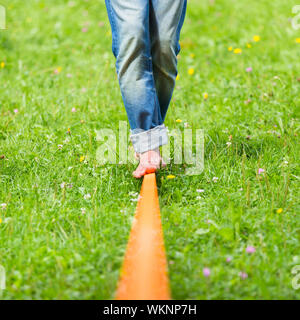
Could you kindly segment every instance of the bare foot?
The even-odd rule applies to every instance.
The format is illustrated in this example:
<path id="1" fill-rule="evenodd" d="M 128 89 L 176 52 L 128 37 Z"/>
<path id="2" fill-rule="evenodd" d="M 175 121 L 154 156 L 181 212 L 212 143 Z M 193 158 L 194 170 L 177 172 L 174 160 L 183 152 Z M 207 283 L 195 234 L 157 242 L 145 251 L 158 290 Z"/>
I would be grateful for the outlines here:
<path id="1" fill-rule="evenodd" d="M 150 150 L 144 153 L 140 154 L 136 154 L 136 156 L 140 161 L 140 162 L 137 168 L 133 173 L 134 178 L 140 178 L 146 174 L 152 173 L 158 171 L 156 170 L 160 168 L 160 166 L 165 167 L 166 165 L 162 158 L 160 154 L 159 149 L 154 149 L 156 150 Z"/>

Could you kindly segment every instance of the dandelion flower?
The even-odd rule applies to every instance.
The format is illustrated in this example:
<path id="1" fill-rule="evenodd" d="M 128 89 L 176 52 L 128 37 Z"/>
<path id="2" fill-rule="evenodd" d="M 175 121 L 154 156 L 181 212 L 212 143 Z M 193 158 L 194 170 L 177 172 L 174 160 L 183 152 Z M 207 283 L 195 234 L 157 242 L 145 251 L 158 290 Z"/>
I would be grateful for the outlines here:
<path id="1" fill-rule="evenodd" d="M 296 40 L 296 43 L 300 44 L 300 38 L 296 38 L 295 42 Z"/>
<path id="2" fill-rule="evenodd" d="M 211 272 L 209 268 L 205 267 L 204 269 L 203 267 L 203 274 L 205 277 L 209 277 L 211 274 Z"/>
<path id="3" fill-rule="evenodd" d="M 247 48 L 251 48 L 253 46 L 249 43 L 247 43 L 246 46 Z"/>
<path id="4" fill-rule="evenodd" d="M 236 48 L 236 50 L 235 48 L 233 52 L 236 54 L 241 54 L 242 53 L 242 49 L 240 48 Z"/>
<path id="5" fill-rule="evenodd" d="M 0 217 L 0 225 L 2 223 L 2 219 Z"/>
<path id="6" fill-rule="evenodd" d="M 193 75 L 195 72 L 194 68 L 189 68 L 188 73 L 189 75 Z"/>
<path id="7" fill-rule="evenodd" d="M 180 79 L 180 75 L 178 74 L 177 73 L 176 80 L 179 80 Z"/>
<path id="8" fill-rule="evenodd" d="M 168 174 L 167 179 L 174 179 L 176 177 L 173 175 L 169 175 Z"/>
<path id="9" fill-rule="evenodd" d="M 1 68 L 3 69 L 5 66 L 5 62 L 1 62 L 0 65 Z"/>
<path id="10" fill-rule="evenodd" d="M 279 208 L 275 211 L 279 214 L 283 212 L 283 209 L 281 208 Z"/>
<path id="11" fill-rule="evenodd" d="M 232 45 L 231 47 L 230 45 L 228 48 L 228 51 L 232 51 L 233 49 Z"/>
<path id="12" fill-rule="evenodd" d="M 255 42 L 259 42 L 261 39 L 259 35 L 254 35 L 253 38 L 254 43 Z"/>
<path id="13" fill-rule="evenodd" d="M 81 156 L 80 158 L 80 162 L 83 162 L 85 160 L 85 156 Z"/>
<path id="14" fill-rule="evenodd" d="M 208 93 L 205 92 L 203 95 L 203 97 L 206 101 L 208 98 Z"/>
<path id="15" fill-rule="evenodd" d="M 181 119 L 178 119 L 174 122 L 179 123 L 183 122 L 182 121 Z"/>
<path id="16" fill-rule="evenodd" d="M 256 250 L 255 247 L 251 246 L 249 246 L 246 248 L 246 252 L 252 254 L 253 252 L 254 254 Z"/>
<path id="17" fill-rule="evenodd" d="M 193 60 L 195 58 L 195 54 L 193 53 L 191 53 L 190 56 Z"/>
<path id="18" fill-rule="evenodd" d="M 57 67 L 54 71 L 55 74 L 57 74 L 61 73 L 62 69 L 62 67 Z"/>

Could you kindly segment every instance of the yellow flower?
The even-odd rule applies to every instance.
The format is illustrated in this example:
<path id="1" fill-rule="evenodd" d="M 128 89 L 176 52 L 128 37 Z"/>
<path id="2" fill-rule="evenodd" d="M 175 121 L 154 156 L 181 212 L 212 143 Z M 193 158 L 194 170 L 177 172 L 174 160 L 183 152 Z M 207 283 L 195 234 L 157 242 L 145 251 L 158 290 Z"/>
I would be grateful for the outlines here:
<path id="1" fill-rule="evenodd" d="M 57 67 L 54 71 L 55 74 L 57 74 L 61 73 L 62 69 L 62 67 Z"/>
<path id="2" fill-rule="evenodd" d="M 258 42 L 261 40 L 260 36 L 258 35 L 254 35 L 253 37 L 253 41 Z"/>
<path id="3" fill-rule="evenodd" d="M 193 60 L 195 58 L 195 54 L 193 53 L 191 53 L 190 56 Z"/>
<path id="4" fill-rule="evenodd" d="M 249 43 L 246 44 L 247 48 L 251 48 L 253 46 Z"/>
<path id="5" fill-rule="evenodd" d="M 190 68 L 188 71 L 189 76 L 190 75 L 193 75 L 195 72 L 194 68 Z"/>
<path id="6" fill-rule="evenodd" d="M 2 70 L 5 66 L 5 62 L 1 62 L 0 67 L 1 65 Z"/>
<path id="7" fill-rule="evenodd" d="M 205 92 L 203 95 L 203 97 L 206 101 L 208 98 L 208 93 Z"/>
<path id="8" fill-rule="evenodd" d="M 181 123 L 183 121 L 181 119 L 177 119 L 176 121 L 177 123 Z"/>
<path id="9" fill-rule="evenodd" d="M 280 208 L 275 211 L 279 214 L 283 212 L 283 210 L 284 209 Z"/>
<path id="10" fill-rule="evenodd" d="M 236 48 L 236 50 L 235 48 L 233 52 L 236 54 L 241 54 L 242 53 L 242 49 L 240 48 Z"/>
<path id="11" fill-rule="evenodd" d="M 0 217 L 0 225 L 2 223 L 2 219 Z"/>
<path id="12" fill-rule="evenodd" d="M 231 47 L 230 45 L 228 48 L 228 51 L 232 51 L 233 49 L 232 45 Z"/>
<path id="13" fill-rule="evenodd" d="M 295 42 L 296 40 L 296 43 L 299 43 L 300 45 L 300 38 L 296 38 Z"/>
<path id="14" fill-rule="evenodd" d="M 80 158 L 80 162 L 83 162 L 85 160 L 85 156 L 81 156 Z"/>
<path id="15" fill-rule="evenodd" d="M 173 175 L 169 175 L 168 174 L 167 179 L 174 179 L 176 177 Z"/>
<path id="16" fill-rule="evenodd" d="M 179 80 L 180 79 L 180 75 L 178 73 L 176 79 L 177 80 Z"/>

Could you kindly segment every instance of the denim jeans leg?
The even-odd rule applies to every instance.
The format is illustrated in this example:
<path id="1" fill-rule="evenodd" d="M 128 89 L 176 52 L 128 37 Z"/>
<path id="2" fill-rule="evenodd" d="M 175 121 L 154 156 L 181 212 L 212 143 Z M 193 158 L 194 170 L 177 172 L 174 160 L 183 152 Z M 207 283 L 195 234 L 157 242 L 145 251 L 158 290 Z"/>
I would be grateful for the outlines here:
<path id="1" fill-rule="evenodd" d="M 153 61 L 153 70 L 157 94 L 159 101 L 162 119 L 164 121 L 172 96 L 178 71 L 177 70 L 177 56 L 180 51 L 179 38 L 180 40 L 180 34 L 186 14 L 187 2 L 186 0 L 151 0 L 150 9 L 150 25 L 151 47 L 151 53 Z"/>
<path id="2" fill-rule="evenodd" d="M 119 82 L 124 103 L 127 113 L 131 129 L 131 139 L 136 152 L 141 153 L 146 151 L 155 149 L 162 145 L 167 143 L 167 131 L 163 123 L 163 119 L 162 115 L 153 72 L 153 63 L 150 27 L 150 0 L 105 0 L 108 14 L 112 30 L 112 36 L 113 40 L 112 49 L 116 59 L 116 66 Z M 174 58 L 171 54 L 172 65 L 174 65 Z"/>

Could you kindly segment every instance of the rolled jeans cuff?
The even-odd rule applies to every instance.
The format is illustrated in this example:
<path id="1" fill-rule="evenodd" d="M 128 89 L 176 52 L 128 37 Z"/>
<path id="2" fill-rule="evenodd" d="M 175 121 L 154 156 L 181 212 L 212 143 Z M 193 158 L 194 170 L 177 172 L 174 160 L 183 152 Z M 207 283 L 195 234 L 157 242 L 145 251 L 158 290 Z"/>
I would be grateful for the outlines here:
<path id="1" fill-rule="evenodd" d="M 137 153 L 143 153 L 147 151 L 156 149 L 163 145 L 167 144 L 168 140 L 167 129 L 164 124 L 157 126 L 152 129 L 145 131 L 141 131 L 141 129 L 137 129 L 130 132 L 132 133 L 130 137 L 130 138 L 132 142 L 134 149 Z"/>

